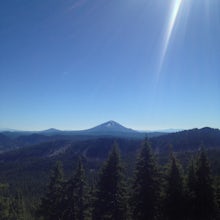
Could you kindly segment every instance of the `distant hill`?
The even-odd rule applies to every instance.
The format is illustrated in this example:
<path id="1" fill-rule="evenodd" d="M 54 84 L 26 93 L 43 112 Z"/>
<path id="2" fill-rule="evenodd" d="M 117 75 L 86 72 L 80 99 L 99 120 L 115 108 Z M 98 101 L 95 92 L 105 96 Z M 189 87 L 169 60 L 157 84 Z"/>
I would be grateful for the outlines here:
<path id="1" fill-rule="evenodd" d="M 51 134 L 49 135 L 54 134 L 58 134 L 62 133 L 62 131 L 54 128 L 52 128 L 42 131 L 38 132 L 44 134 Z"/>
<path id="2" fill-rule="evenodd" d="M 0 133 L 0 153 L 4 152 L 6 150 L 4 149 L 8 149 L 10 150 L 15 148 L 16 146 L 16 142 L 15 142 L 9 138 L 9 137 L 5 135 Z"/>
<path id="3" fill-rule="evenodd" d="M 199 149 L 202 145 L 207 149 L 220 149 L 220 130 L 207 127 L 200 129 L 194 129 L 182 131 L 165 135 L 159 137 L 151 138 L 150 140 L 154 148 L 158 149 L 157 150 L 162 152 L 170 150 L 177 151 L 194 151 Z"/>

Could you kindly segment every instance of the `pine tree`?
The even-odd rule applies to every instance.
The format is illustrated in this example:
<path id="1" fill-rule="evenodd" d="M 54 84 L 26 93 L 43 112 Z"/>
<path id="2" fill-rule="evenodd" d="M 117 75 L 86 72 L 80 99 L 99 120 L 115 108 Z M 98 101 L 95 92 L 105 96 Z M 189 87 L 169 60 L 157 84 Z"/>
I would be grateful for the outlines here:
<path id="1" fill-rule="evenodd" d="M 63 218 L 66 220 L 84 220 L 88 219 L 89 213 L 89 190 L 88 185 L 86 179 L 85 172 L 81 159 L 80 159 L 74 175 L 67 183 L 66 185 L 65 196 L 65 205 L 64 214 Z"/>
<path id="2" fill-rule="evenodd" d="M 14 195 L 9 195 L 10 189 L 8 189 L 8 185 L 2 184 L 0 184 L 0 219 L 3 220 L 23 220 L 27 219 L 25 215 L 25 206 L 23 198 L 21 193 L 19 192 L 18 192 Z"/>
<path id="3" fill-rule="evenodd" d="M 189 163 L 188 171 L 186 181 L 186 203 L 187 213 L 188 219 L 193 220 L 196 218 L 195 213 L 195 195 L 196 181 L 196 172 L 195 167 L 194 160 L 191 160 Z"/>
<path id="4" fill-rule="evenodd" d="M 114 144 L 113 148 L 109 155 L 108 159 L 103 167 L 99 177 L 99 180 L 97 186 L 96 198 L 95 198 L 93 214 L 93 220 L 123 220 L 127 219 L 126 188 L 123 175 L 119 152 L 117 144 Z"/>
<path id="5" fill-rule="evenodd" d="M 4 197 L 0 196 L 0 219 L 3 220 L 7 220 L 9 219 L 10 211 L 10 205 L 9 201 L 10 203 L 9 199 Z"/>
<path id="6" fill-rule="evenodd" d="M 11 199 L 10 204 L 10 218 L 8 219 L 24 220 L 26 219 L 25 212 L 25 207 L 23 198 L 21 193 L 19 192 L 17 192 L 15 196 L 15 198 Z"/>
<path id="7" fill-rule="evenodd" d="M 216 211 L 216 204 L 215 200 L 213 184 L 211 176 L 210 166 L 206 155 L 203 148 L 202 148 L 199 154 L 199 156 L 197 160 L 196 175 L 195 199 L 195 209 L 196 219 L 205 220 L 211 220 L 215 217 Z"/>
<path id="8" fill-rule="evenodd" d="M 218 218 L 216 219 L 220 219 L 220 177 L 219 175 L 216 179 L 215 184 L 216 194 L 217 208 L 217 214 Z"/>
<path id="9" fill-rule="evenodd" d="M 164 204 L 164 219 L 171 220 L 177 220 L 183 219 L 185 218 L 184 214 L 183 209 L 185 205 L 184 198 L 183 177 L 181 171 L 180 165 L 177 161 L 173 154 L 171 154 L 169 167 L 166 179 L 165 195 Z"/>
<path id="10" fill-rule="evenodd" d="M 41 215 L 43 215 L 45 220 L 59 220 L 64 218 L 62 218 L 63 208 L 62 200 L 63 196 L 63 173 L 62 164 L 59 162 L 57 162 L 55 167 L 52 171 L 52 172 L 46 195 L 45 196 L 42 200 L 40 210 Z"/>
<path id="11" fill-rule="evenodd" d="M 131 207 L 133 219 L 138 220 L 152 220 L 157 219 L 158 213 L 158 209 L 160 193 L 160 184 L 158 166 L 154 156 L 152 153 L 149 143 L 145 141 L 142 148 L 138 159 L 137 159 L 134 178 L 132 188 L 131 203 Z"/>
<path id="12" fill-rule="evenodd" d="M 10 212 L 10 201 L 8 197 L 6 195 L 5 197 L 5 192 L 8 187 L 8 185 L 2 184 L 0 182 L 0 219 L 3 220 L 8 220 Z"/>

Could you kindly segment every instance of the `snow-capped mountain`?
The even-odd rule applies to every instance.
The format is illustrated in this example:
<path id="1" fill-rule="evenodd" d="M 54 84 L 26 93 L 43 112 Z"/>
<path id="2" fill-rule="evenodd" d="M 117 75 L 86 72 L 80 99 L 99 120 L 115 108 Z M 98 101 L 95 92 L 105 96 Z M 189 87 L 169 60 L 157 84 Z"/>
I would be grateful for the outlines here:
<path id="1" fill-rule="evenodd" d="M 92 128 L 87 130 L 87 132 L 105 133 L 115 133 L 119 132 L 122 133 L 136 133 L 138 132 L 129 128 L 127 128 L 116 122 L 111 120 Z"/>

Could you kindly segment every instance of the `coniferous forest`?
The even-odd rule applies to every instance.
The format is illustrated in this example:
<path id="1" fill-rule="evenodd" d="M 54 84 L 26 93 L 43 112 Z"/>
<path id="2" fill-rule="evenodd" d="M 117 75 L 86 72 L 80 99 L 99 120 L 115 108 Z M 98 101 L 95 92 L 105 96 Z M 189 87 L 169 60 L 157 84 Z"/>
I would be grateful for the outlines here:
<path id="1" fill-rule="evenodd" d="M 202 145 L 200 150 L 195 153 L 186 165 L 182 166 L 175 153 L 170 150 L 168 162 L 159 165 L 157 156 L 152 149 L 148 141 L 144 141 L 139 149 L 132 172 L 129 171 L 129 167 L 121 157 L 119 147 L 117 142 L 114 143 L 105 162 L 101 165 L 100 169 L 92 175 L 88 173 L 85 167 L 85 158 L 79 156 L 77 164 L 68 178 L 63 174 L 65 173 L 61 162 L 57 161 L 52 170 L 48 181 L 44 191 L 37 202 L 33 203 L 32 208 L 27 203 L 27 199 L 19 190 L 13 195 L 10 194 L 9 186 L 5 184 L 1 184 L 0 188 L 1 192 L 0 203 L 0 219 L 5 220 L 24 220 L 29 219 L 52 220 L 178 220 L 218 220 L 220 217 L 220 190 L 219 177 L 212 174 L 212 170 L 204 147 Z"/>
<path id="2" fill-rule="evenodd" d="M 0 0 L 0 220 L 220 220 L 220 0 Z"/>

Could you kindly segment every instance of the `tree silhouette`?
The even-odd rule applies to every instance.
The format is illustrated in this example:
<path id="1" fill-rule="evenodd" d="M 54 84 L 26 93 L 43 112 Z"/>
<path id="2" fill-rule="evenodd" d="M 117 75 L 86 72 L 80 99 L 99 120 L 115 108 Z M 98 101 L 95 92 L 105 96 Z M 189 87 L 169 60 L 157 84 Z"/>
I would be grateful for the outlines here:
<path id="1" fill-rule="evenodd" d="M 63 219 L 68 220 L 84 220 L 88 218 L 89 214 L 89 190 L 85 174 L 85 171 L 81 159 L 79 159 L 78 165 L 73 176 L 67 183 L 65 188 L 64 205 L 64 210 Z"/>
<path id="2" fill-rule="evenodd" d="M 104 166 L 102 168 L 99 178 L 94 206 L 93 215 L 93 220 L 125 220 L 127 212 L 126 197 L 126 189 L 122 169 L 118 147 L 116 143 L 115 143 Z"/>
<path id="3" fill-rule="evenodd" d="M 44 198 L 42 198 L 40 209 L 40 214 L 44 216 L 44 219 L 49 220 L 58 220 L 62 219 L 63 207 L 62 203 L 63 201 L 63 173 L 62 164 L 59 162 L 57 162 L 55 167 L 52 171 L 51 175 L 50 180 L 46 194 Z"/>
<path id="4" fill-rule="evenodd" d="M 216 206 L 214 192 L 213 183 L 212 181 L 210 167 L 209 162 L 205 153 L 204 149 L 202 148 L 199 153 L 198 160 L 197 158 L 196 177 L 195 196 L 195 205 L 196 219 L 205 220 L 211 220 L 215 216 L 216 210 Z"/>
<path id="5" fill-rule="evenodd" d="M 184 211 L 185 204 L 184 197 L 183 177 L 180 165 L 173 154 L 171 152 L 170 161 L 166 178 L 165 196 L 164 203 L 164 219 L 170 220 L 183 219 L 185 214 L 183 211 Z"/>
<path id="6" fill-rule="evenodd" d="M 158 213 L 158 209 L 160 193 L 160 184 L 158 166 L 150 147 L 149 142 L 145 141 L 142 148 L 139 156 L 137 160 L 136 165 L 132 187 L 131 204 L 132 218 L 138 220 L 150 220 L 157 219 Z"/>

